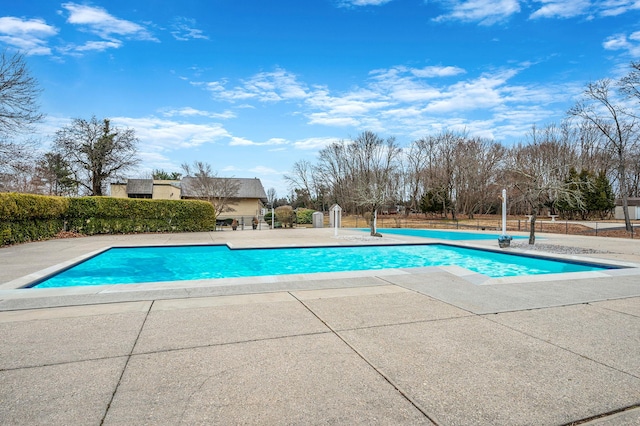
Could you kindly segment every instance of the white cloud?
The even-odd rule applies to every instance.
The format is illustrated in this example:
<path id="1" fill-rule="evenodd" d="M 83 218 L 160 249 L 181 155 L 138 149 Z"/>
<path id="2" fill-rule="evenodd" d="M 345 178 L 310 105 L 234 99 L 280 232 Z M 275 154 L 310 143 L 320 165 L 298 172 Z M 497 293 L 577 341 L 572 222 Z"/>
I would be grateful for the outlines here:
<path id="1" fill-rule="evenodd" d="M 491 25 L 505 20 L 520 11 L 520 6 L 518 0 L 457 0 L 445 1 L 441 0 L 440 2 L 450 6 L 451 11 L 434 19 L 436 21 L 458 20 L 464 22 L 477 22 L 481 25 Z"/>
<path id="2" fill-rule="evenodd" d="M 267 146 L 280 145 L 284 145 L 289 144 L 287 140 L 280 138 L 272 138 L 264 142 L 256 142 L 249 140 L 245 138 L 237 137 L 231 137 L 231 141 L 228 146 Z"/>
<path id="3" fill-rule="evenodd" d="M 75 45 L 71 44 L 58 50 L 67 54 L 77 54 L 89 51 L 103 51 L 109 49 L 119 48 L 123 45 L 121 38 L 152 41 L 158 41 L 144 26 L 127 20 L 117 18 L 109 14 L 104 8 L 85 5 L 69 2 L 61 5 L 68 12 L 67 23 L 78 26 L 82 30 L 98 36 L 103 40 L 90 40 L 81 45 Z"/>
<path id="4" fill-rule="evenodd" d="M 515 70 L 511 70 L 495 74 L 485 74 L 474 80 L 464 81 L 459 82 L 449 87 L 443 93 L 442 99 L 429 103 L 425 109 L 426 112 L 434 113 L 447 113 L 453 111 L 457 111 L 492 108 L 504 104 L 504 87 L 508 79 L 514 76 L 516 72 Z"/>
<path id="5" fill-rule="evenodd" d="M 328 126 L 347 127 L 360 127 L 361 124 L 362 123 L 355 118 L 351 117 L 335 117 L 328 113 L 318 112 L 320 113 L 312 113 L 308 115 L 309 120 L 309 124 L 315 124 Z"/>
<path id="6" fill-rule="evenodd" d="M 247 170 L 250 172 L 262 175 L 282 175 L 283 173 L 272 168 L 264 166 L 257 166 Z"/>
<path id="7" fill-rule="evenodd" d="M 541 5 L 537 10 L 530 15 L 530 19 L 545 18 L 570 18 L 578 16 L 586 16 L 591 17 L 595 15 L 602 16 L 617 16 L 631 11 L 640 9 L 640 1 L 636 0 L 602 0 L 598 1 L 582 0 L 533 0 Z"/>
<path id="8" fill-rule="evenodd" d="M 73 3 L 65 3 L 61 6 L 69 12 L 68 23 L 82 26 L 90 32 L 98 35 L 103 38 L 108 39 L 114 35 L 121 36 L 128 36 L 132 38 L 144 40 L 156 40 L 144 27 L 133 22 L 114 17 L 101 7 L 95 7 Z"/>
<path id="9" fill-rule="evenodd" d="M 293 143 L 294 148 L 302 150 L 319 150 L 340 140 L 338 138 L 326 137 L 317 137 L 315 138 L 310 138 L 299 140 Z"/>
<path id="10" fill-rule="evenodd" d="M 118 40 L 113 40 L 109 41 L 91 41 L 87 42 L 83 45 L 74 47 L 71 50 L 78 52 L 93 51 L 103 51 L 108 49 L 117 48 L 121 47 L 122 43 Z"/>
<path id="11" fill-rule="evenodd" d="M 521 82 L 517 84 L 512 83 L 524 68 L 537 67 L 534 62 L 469 77 L 464 69 L 453 66 L 441 66 L 418 68 L 399 66 L 371 71 L 361 87 L 355 87 L 345 92 L 337 92 L 326 86 L 318 86 L 295 79 L 296 86 L 305 88 L 305 97 L 298 99 L 296 114 L 305 117 L 307 124 L 358 131 L 367 130 L 406 136 L 410 129 L 427 133 L 446 129 L 467 127 L 475 135 L 502 137 L 511 137 L 524 134 L 532 123 L 563 114 L 566 108 L 565 101 L 571 93 L 579 93 L 582 88 L 569 85 L 559 85 Z M 286 145 L 301 150 L 318 150 L 335 139 L 330 138 L 313 138 L 291 142 Z M 244 101 L 256 104 L 260 102 L 289 102 L 287 98 L 279 96 L 278 100 L 268 96 L 256 95 L 261 92 L 255 88 L 253 97 Z M 266 145 L 274 141 L 258 142 L 234 136 L 230 145 L 237 146 L 251 146 Z M 264 72 L 245 81 L 264 81 Z M 274 92 L 274 86 L 267 85 L 259 86 L 267 92 Z M 291 75 L 283 70 L 278 70 L 281 75 Z M 230 83 L 224 80 L 224 87 Z M 237 87 L 249 87 L 243 84 Z"/>
<path id="12" fill-rule="evenodd" d="M 142 151 L 138 151 L 138 155 L 141 159 L 141 166 L 140 171 L 150 174 L 153 169 L 159 169 L 169 171 L 179 171 L 179 166 L 169 157 L 157 152 Z"/>
<path id="13" fill-rule="evenodd" d="M 453 66 L 430 66 L 420 69 L 411 69 L 410 72 L 414 75 L 418 77 L 424 78 L 439 77 L 449 77 L 463 74 L 467 71 L 461 68 Z"/>
<path id="14" fill-rule="evenodd" d="M 298 82 L 296 76 L 282 69 L 277 69 L 272 72 L 265 72 L 257 74 L 248 80 L 242 82 L 242 84 L 231 89 L 226 88 L 227 82 L 223 80 L 205 83 L 205 87 L 212 92 L 214 98 L 231 101 L 254 99 L 273 102 L 287 100 L 297 100 L 306 98 L 308 95 L 306 87 Z"/>
<path id="15" fill-rule="evenodd" d="M 341 0 L 337 3 L 341 6 L 347 7 L 356 6 L 379 6 L 388 3 L 393 0 Z"/>
<path id="16" fill-rule="evenodd" d="M 626 35 L 622 34 L 618 34 L 613 36 L 608 37 L 603 43 L 603 47 L 608 50 L 616 50 L 625 49 L 629 48 L 629 43 Z"/>
<path id="17" fill-rule="evenodd" d="M 617 16 L 631 11 L 640 9 L 640 1 L 636 0 L 604 0 L 606 1 L 597 2 L 597 6 L 599 10 L 600 15 L 605 16 Z"/>
<path id="18" fill-rule="evenodd" d="M 426 71 L 423 69 L 412 69 L 404 67 L 395 67 L 388 70 L 377 70 L 371 73 L 375 82 L 371 87 L 377 92 L 386 94 L 389 98 L 399 102 L 417 102 L 435 99 L 441 96 L 439 90 L 421 80 L 422 77 L 433 76 L 437 75 L 436 70 Z"/>
<path id="19" fill-rule="evenodd" d="M 176 17 L 171 27 L 171 33 L 176 40 L 182 41 L 186 41 L 194 39 L 200 39 L 207 40 L 210 38 L 204 34 L 203 31 L 196 28 L 196 20 L 184 17 Z"/>
<path id="20" fill-rule="evenodd" d="M 32 19 L 26 20 L 15 17 L 0 17 L 0 41 L 21 51 L 27 55 L 51 55 L 51 50 L 47 45 L 47 39 L 52 36 L 58 34 L 58 29 L 48 24 L 43 20 L 39 19 Z"/>
<path id="21" fill-rule="evenodd" d="M 540 3 L 543 5 L 529 16 L 531 19 L 544 18 L 568 18 L 581 15 L 589 12 L 591 7 L 591 2 L 588 0 L 535 0 L 536 3 Z"/>
<path id="22" fill-rule="evenodd" d="M 640 58 L 640 31 L 633 33 L 628 36 L 624 34 L 617 34 L 610 37 L 606 39 L 603 43 L 603 47 L 607 50 L 621 50 L 625 51 L 633 58 Z"/>
<path id="23" fill-rule="evenodd" d="M 219 119 L 228 119 L 235 118 L 236 114 L 229 110 L 225 110 L 224 112 L 218 113 L 207 111 L 200 110 L 190 107 L 185 107 L 177 109 L 164 110 L 161 112 L 163 116 L 170 117 L 178 116 L 185 117 L 205 117 Z"/>
<path id="24" fill-rule="evenodd" d="M 224 142 L 230 138 L 229 132 L 219 124 L 215 123 L 211 124 L 198 124 L 181 122 L 153 117 L 138 118 L 120 117 L 113 117 L 112 122 L 116 125 L 135 129 L 136 135 L 140 140 L 141 150 L 152 152 L 172 151 L 177 149 L 195 147 L 205 144 L 212 144 Z"/>

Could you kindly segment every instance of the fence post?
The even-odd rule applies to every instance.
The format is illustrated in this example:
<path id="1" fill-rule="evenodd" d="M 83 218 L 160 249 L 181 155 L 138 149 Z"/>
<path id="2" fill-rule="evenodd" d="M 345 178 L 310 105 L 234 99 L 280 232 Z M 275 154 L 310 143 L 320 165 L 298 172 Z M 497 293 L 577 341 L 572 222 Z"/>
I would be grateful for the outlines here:
<path id="1" fill-rule="evenodd" d="M 596 222 L 595 227 L 595 236 L 598 236 L 598 222 Z"/>
<path id="2" fill-rule="evenodd" d="M 565 220 L 565 234 L 568 234 L 568 220 Z"/>

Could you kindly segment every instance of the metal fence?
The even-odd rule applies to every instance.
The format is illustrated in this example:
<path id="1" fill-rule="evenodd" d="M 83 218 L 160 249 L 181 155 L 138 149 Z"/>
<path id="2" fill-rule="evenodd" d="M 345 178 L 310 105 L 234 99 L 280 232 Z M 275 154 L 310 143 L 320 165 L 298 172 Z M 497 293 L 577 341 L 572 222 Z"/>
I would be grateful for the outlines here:
<path id="1" fill-rule="evenodd" d="M 624 223 L 605 221 L 569 221 L 545 218 L 538 218 L 535 223 L 535 232 L 592 236 L 611 236 L 615 233 L 619 237 L 635 238 L 634 226 L 640 226 L 639 220 L 634 222 L 631 232 L 626 232 Z M 377 221 L 377 228 L 416 228 L 439 229 L 450 229 L 499 232 L 502 230 L 502 223 L 500 218 L 491 219 L 485 218 L 474 220 L 441 220 L 427 219 L 421 220 L 414 217 L 408 219 L 403 216 L 380 216 Z M 231 230 L 230 221 L 236 218 L 238 225 L 236 230 L 253 230 L 253 216 L 237 216 L 219 220 L 216 230 Z M 530 232 L 530 219 L 508 219 L 507 224 L 507 232 Z M 369 227 L 369 222 L 362 216 L 351 216 L 342 218 L 342 228 L 364 228 Z M 264 216 L 257 216 L 258 221 L 255 230 L 271 229 L 270 217 L 266 222 Z M 325 215 L 325 227 L 328 227 L 328 217 Z M 297 225 L 305 228 L 311 225 Z"/>
<path id="2" fill-rule="evenodd" d="M 611 236 L 615 232 L 621 234 L 626 233 L 628 238 L 635 238 L 635 226 L 639 226 L 640 222 L 632 223 L 632 228 L 630 232 L 626 232 L 624 223 L 611 222 L 554 220 L 538 219 L 535 223 L 535 232 L 541 232 L 593 236 Z M 458 220 L 427 220 L 419 221 L 414 218 L 409 220 L 399 217 L 378 217 L 377 228 L 417 228 L 440 229 L 451 229 L 485 231 L 502 231 L 502 219 L 485 219 L 456 221 Z M 507 221 L 506 227 L 507 232 L 530 232 L 531 222 L 527 219 L 512 219 Z M 369 223 L 363 217 L 356 218 L 355 227 L 368 227 Z"/>

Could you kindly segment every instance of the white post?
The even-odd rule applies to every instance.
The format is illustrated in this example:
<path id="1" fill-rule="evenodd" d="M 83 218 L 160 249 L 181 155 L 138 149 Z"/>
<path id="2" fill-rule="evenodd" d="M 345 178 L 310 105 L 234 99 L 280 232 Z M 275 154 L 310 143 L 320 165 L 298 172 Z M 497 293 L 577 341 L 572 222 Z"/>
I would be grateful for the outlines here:
<path id="1" fill-rule="evenodd" d="M 507 202 L 506 189 L 503 189 L 502 192 L 502 236 L 506 236 L 506 214 Z"/>
<path id="2" fill-rule="evenodd" d="M 336 207 L 335 206 L 333 210 L 334 228 L 334 236 L 338 236 L 338 208 Z"/>
<path id="3" fill-rule="evenodd" d="M 271 229 L 275 229 L 275 217 L 273 203 L 272 205 L 272 220 Z"/>

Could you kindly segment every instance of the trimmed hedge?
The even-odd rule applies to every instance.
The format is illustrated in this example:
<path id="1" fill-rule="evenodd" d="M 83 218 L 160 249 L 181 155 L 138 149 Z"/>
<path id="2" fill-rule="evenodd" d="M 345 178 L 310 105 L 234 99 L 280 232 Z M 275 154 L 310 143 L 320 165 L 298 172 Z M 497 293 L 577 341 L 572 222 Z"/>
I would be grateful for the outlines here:
<path id="1" fill-rule="evenodd" d="M 92 197 L 72 198 L 41 196 L 28 194 L 0 193 L 0 245 L 4 245 L 29 241 L 36 241 L 53 237 L 61 231 L 67 230 L 87 235 L 148 232 L 185 232 L 208 231 L 215 229 L 215 210 L 211 204 L 203 201 L 189 200 L 162 200 L 128 199 L 105 197 Z"/>
<path id="2" fill-rule="evenodd" d="M 17 221 L 33 219 L 53 219 L 62 217 L 68 209 L 70 199 L 62 197 L 55 197 L 29 194 L 9 193 L 0 193 L 0 221 Z"/>
<path id="3" fill-rule="evenodd" d="M 69 206 L 69 199 L 61 197 L 53 197 L 28 194 L 6 193 L 0 193 L 0 246 L 11 244 L 52 238 L 64 228 L 64 216 Z"/>
<path id="4" fill-rule="evenodd" d="M 215 230 L 215 210 L 211 204 L 203 201 L 191 200 L 157 200 L 114 198 L 107 197 L 85 197 L 70 200 L 68 224 L 70 230 L 88 235 L 99 234 L 151 232 L 190 232 Z"/>

